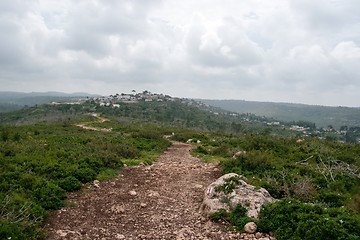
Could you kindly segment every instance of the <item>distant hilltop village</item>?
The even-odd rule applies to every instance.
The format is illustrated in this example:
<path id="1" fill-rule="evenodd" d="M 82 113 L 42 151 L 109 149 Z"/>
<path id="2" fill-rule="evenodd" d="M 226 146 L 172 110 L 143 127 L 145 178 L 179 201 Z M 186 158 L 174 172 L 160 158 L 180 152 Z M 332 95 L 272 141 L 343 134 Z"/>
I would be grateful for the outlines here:
<path id="1" fill-rule="evenodd" d="M 106 106 L 119 107 L 119 103 L 135 103 L 141 101 L 149 102 L 156 101 L 160 102 L 165 101 L 171 101 L 182 100 L 178 98 L 172 98 L 171 96 L 162 94 L 152 93 L 146 90 L 141 93 L 137 93 L 134 91 L 130 94 L 123 93 L 119 94 L 111 95 L 107 97 L 93 98 L 93 100 L 101 106 Z"/>
<path id="2" fill-rule="evenodd" d="M 124 104 L 130 104 L 142 102 L 178 102 L 190 106 L 194 106 L 207 109 L 211 113 L 215 115 L 226 115 L 237 118 L 241 118 L 243 122 L 261 123 L 269 126 L 276 126 L 276 127 L 286 129 L 300 133 L 302 136 L 306 137 L 313 134 L 318 135 L 322 132 L 331 132 L 337 134 L 346 134 L 346 131 L 337 131 L 331 127 L 319 129 L 316 129 L 315 124 L 309 126 L 308 124 L 302 125 L 287 123 L 247 113 L 236 113 L 209 106 L 208 104 L 192 99 L 172 97 L 168 95 L 153 93 L 147 90 L 137 93 L 134 89 L 131 93 L 118 93 L 110 96 L 94 97 L 87 97 L 75 98 L 71 101 L 63 102 L 50 102 L 49 105 L 58 105 L 62 104 L 71 105 L 77 105 L 85 103 L 90 103 L 101 107 L 120 108 Z"/>
<path id="3" fill-rule="evenodd" d="M 141 101 L 151 102 L 152 101 L 174 101 L 179 100 L 184 101 L 184 99 L 174 98 L 170 97 L 172 96 L 162 94 L 152 93 L 146 90 L 140 93 L 136 93 L 133 89 L 132 93 L 124 93 L 107 96 L 97 97 L 87 98 L 89 97 L 83 98 L 85 97 L 75 100 L 77 101 L 59 102 L 51 102 L 48 104 L 53 105 L 65 104 L 72 105 L 76 105 L 81 104 L 88 101 L 93 101 L 101 106 L 106 106 L 119 107 L 118 103 L 135 103 Z"/>

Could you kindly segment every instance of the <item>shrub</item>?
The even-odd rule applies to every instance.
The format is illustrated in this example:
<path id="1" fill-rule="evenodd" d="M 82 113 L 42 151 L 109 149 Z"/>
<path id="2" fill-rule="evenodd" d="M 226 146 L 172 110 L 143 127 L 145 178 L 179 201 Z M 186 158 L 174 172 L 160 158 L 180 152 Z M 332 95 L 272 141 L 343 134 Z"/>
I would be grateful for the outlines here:
<path id="1" fill-rule="evenodd" d="M 158 139 L 162 139 L 163 136 L 162 135 L 160 132 L 153 130 L 144 130 L 146 131 L 141 131 L 132 135 L 135 138 L 140 138 L 151 139 L 155 140 Z"/>
<path id="2" fill-rule="evenodd" d="M 342 209 L 338 209 L 334 208 L 330 209 L 325 209 L 318 205 L 302 203 L 295 200 L 282 200 L 271 204 L 265 205 L 260 213 L 260 219 L 258 222 L 258 227 L 259 231 L 268 232 L 273 231 L 278 240 L 287 239 L 305 240 L 320 239 L 328 240 L 339 239 L 360 239 L 360 219 L 358 215 L 355 215 Z"/>
<path id="3" fill-rule="evenodd" d="M 214 155 L 225 157 L 229 157 L 230 151 L 229 152 L 229 147 L 225 145 L 221 145 L 223 146 L 220 146 L 216 148 L 211 151 L 211 154 Z"/>
<path id="4" fill-rule="evenodd" d="M 4 142 L 9 140 L 10 138 L 10 133 L 8 128 L 6 127 L 2 127 L 2 129 L 0 129 L 1 131 L 1 140 L 4 141 Z"/>
<path id="5" fill-rule="evenodd" d="M 136 147 L 130 145 L 124 144 L 122 144 L 118 146 L 117 153 L 120 156 L 124 158 L 136 158 L 140 156 L 141 155 L 139 151 Z"/>
<path id="6" fill-rule="evenodd" d="M 89 182 L 95 179 L 96 175 L 96 173 L 93 169 L 85 167 L 80 167 L 82 168 L 78 168 L 75 172 L 74 175 L 80 182 L 84 183 Z"/>
<path id="7" fill-rule="evenodd" d="M 246 223 L 254 221 L 251 218 L 246 216 L 246 214 L 247 210 L 240 204 L 238 204 L 235 208 L 234 210 L 229 213 L 224 209 L 221 209 L 211 215 L 210 218 L 213 221 L 217 221 L 224 220 L 230 222 L 236 230 L 241 231 L 243 231 L 243 229 Z"/>
<path id="8" fill-rule="evenodd" d="M 80 189 L 82 185 L 82 183 L 76 178 L 72 176 L 69 176 L 65 178 L 58 181 L 58 185 L 63 189 L 67 191 L 75 191 Z"/>
<path id="9" fill-rule="evenodd" d="M 105 168 L 106 167 L 117 168 L 123 166 L 123 164 L 121 160 L 114 154 L 103 153 L 100 157 L 100 155 L 98 156 L 101 160 L 103 163 Z"/>
<path id="10" fill-rule="evenodd" d="M 276 181 L 272 181 L 270 182 L 265 182 L 261 183 L 261 187 L 266 189 L 270 194 L 273 197 L 279 199 L 285 197 L 287 193 L 286 192 L 282 186 Z"/>
<path id="11" fill-rule="evenodd" d="M 46 209 L 57 209 L 64 206 L 64 202 L 63 201 L 66 197 L 65 193 L 66 193 L 64 190 L 54 183 L 49 181 L 44 181 L 36 187 L 34 191 L 34 195 L 41 206 Z"/>
<path id="12" fill-rule="evenodd" d="M 205 147 L 199 146 L 194 150 L 194 153 L 198 153 L 206 155 L 208 154 L 208 151 L 204 148 Z"/>
<path id="13" fill-rule="evenodd" d="M 24 229 L 21 225 L 13 223 L 8 222 L 10 221 L 2 220 L 1 218 L 0 223 L 0 239 L 12 239 L 10 240 L 17 239 L 27 239 L 29 236 L 24 233 Z"/>
<path id="14" fill-rule="evenodd" d="M 319 200 L 324 203 L 325 203 L 330 207 L 340 207 L 344 205 L 345 197 L 337 193 L 329 192 L 324 192 L 319 196 Z"/>
<path id="15" fill-rule="evenodd" d="M 316 188 L 309 178 L 305 178 L 301 179 L 292 185 L 291 188 L 292 196 L 295 198 L 305 202 L 313 200 L 314 198 L 317 194 Z"/>
<path id="16" fill-rule="evenodd" d="M 213 221 L 218 221 L 222 219 L 225 219 L 223 220 L 227 219 L 227 215 L 228 215 L 225 209 L 221 209 L 219 210 L 214 213 L 210 215 L 210 219 Z"/>
<path id="17" fill-rule="evenodd" d="M 269 154 L 257 151 L 253 152 L 250 152 L 246 154 L 242 154 L 235 159 L 225 161 L 225 166 L 228 170 L 230 168 L 228 167 L 233 167 L 237 166 L 246 171 L 264 171 L 269 170 L 273 167 L 271 163 Z M 226 165 L 230 163 L 230 164 L 231 165 L 227 166 Z"/>

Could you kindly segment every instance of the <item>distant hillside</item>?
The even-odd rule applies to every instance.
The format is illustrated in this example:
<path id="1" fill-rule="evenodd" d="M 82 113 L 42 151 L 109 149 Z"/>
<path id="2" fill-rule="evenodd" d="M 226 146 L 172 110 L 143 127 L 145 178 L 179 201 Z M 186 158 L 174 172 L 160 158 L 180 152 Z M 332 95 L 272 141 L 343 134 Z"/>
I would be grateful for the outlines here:
<path id="1" fill-rule="evenodd" d="M 223 108 L 223 109 L 240 113 L 250 113 L 261 116 L 269 117 L 289 122 L 302 120 L 305 121 L 310 121 L 315 123 L 317 127 L 327 127 L 329 124 L 338 129 L 342 126 L 360 126 L 360 108 L 340 107 L 332 107 L 311 105 L 284 103 L 261 102 L 238 100 L 199 100 L 206 104 L 217 107 Z"/>
<path id="2" fill-rule="evenodd" d="M 24 106 L 33 106 L 37 104 L 42 104 L 54 101 L 62 102 L 67 101 L 71 101 L 79 98 L 90 97 L 95 97 L 99 95 L 84 93 L 73 93 L 71 94 L 59 92 L 33 92 L 29 93 L 17 92 L 0 92 L 0 112 L 6 112 L 16 110 Z"/>
<path id="3" fill-rule="evenodd" d="M 237 114 L 213 107 L 208 107 L 193 100 L 187 99 L 172 98 L 165 95 L 148 93 L 143 96 L 139 94 L 134 95 L 122 94 L 112 95 L 108 97 L 97 97 L 84 99 L 75 103 L 69 102 L 62 104 L 47 104 L 25 107 L 17 111 L 0 113 L 0 124 L 31 124 L 44 121 L 49 122 L 66 119 L 89 113 L 96 113 L 119 120 L 131 122 L 135 121 L 144 122 L 150 122 L 178 127 L 207 130 L 208 131 L 233 133 L 248 132 L 261 132 L 269 128 L 268 122 L 272 122 L 273 120 L 251 114 Z M 282 131 L 282 126 L 272 126 L 274 130 Z"/>

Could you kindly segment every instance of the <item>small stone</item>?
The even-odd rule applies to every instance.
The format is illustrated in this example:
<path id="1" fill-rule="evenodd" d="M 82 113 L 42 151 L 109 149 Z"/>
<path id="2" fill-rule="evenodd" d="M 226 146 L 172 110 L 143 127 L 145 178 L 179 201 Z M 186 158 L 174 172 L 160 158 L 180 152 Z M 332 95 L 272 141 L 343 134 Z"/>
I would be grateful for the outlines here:
<path id="1" fill-rule="evenodd" d="M 138 195 L 137 194 L 136 191 L 132 190 L 130 192 L 129 190 L 129 195 L 134 196 Z"/>
<path id="2" fill-rule="evenodd" d="M 263 233 L 257 232 L 255 235 L 256 238 L 258 239 L 262 238 L 263 235 L 261 234 Z"/>
<path id="3" fill-rule="evenodd" d="M 143 208 L 144 208 L 148 205 L 146 203 L 142 203 L 139 205 Z"/>
<path id="4" fill-rule="evenodd" d="M 160 197 L 160 194 L 158 192 L 150 190 L 148 196 L 151 197 Z"/>
<path id="5" fill-rule="evenodd" d="M 251 222 L 247 223 L 244 227 L 244 231 L 248 233 L 255 233 L 257 228 L 257 226 L 254 222 Z"/>
<path id="6" fill-rule="evenodd" d="M 117 239 L 125 239 L 125 236 L 121 234 L 118 234 L 114 237 Z"/>
<path id="7" fill-rule="evenodd" d="M 68 233 L 62 230 L 57 230 L 56 233 L 57 234 L 61 237 L 66 237 Z"/>
<path id="8" fill-rule="evenodd" d="M 93 186 L 97 188 L 100 188 L 100 184 L 99 186 L 100 182 L 99 180 L 94 180 L 93 182 Z"/>
<path id="9" fill-rule="evenodd" d="M 125 212 L 125 208 L 123 206 L 119 205 L 113 205 L 110 210 L 110 211 L 120 214 L 118 213 L 123 213 Z"/>

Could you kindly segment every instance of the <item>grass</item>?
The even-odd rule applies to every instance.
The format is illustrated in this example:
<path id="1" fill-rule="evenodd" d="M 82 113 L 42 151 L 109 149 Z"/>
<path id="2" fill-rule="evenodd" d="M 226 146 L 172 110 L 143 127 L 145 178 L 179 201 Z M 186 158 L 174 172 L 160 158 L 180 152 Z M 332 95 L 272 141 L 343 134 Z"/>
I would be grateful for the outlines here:
<path id="1" fill-rule="evenodd" d="M 116 178 L 119 173 L 119 170 L 115 169 L 107 168 L 102 170 L 98 173 L 98 174 L 96 178 L 97 180 L 102 181 L 106 181 Z"/>

